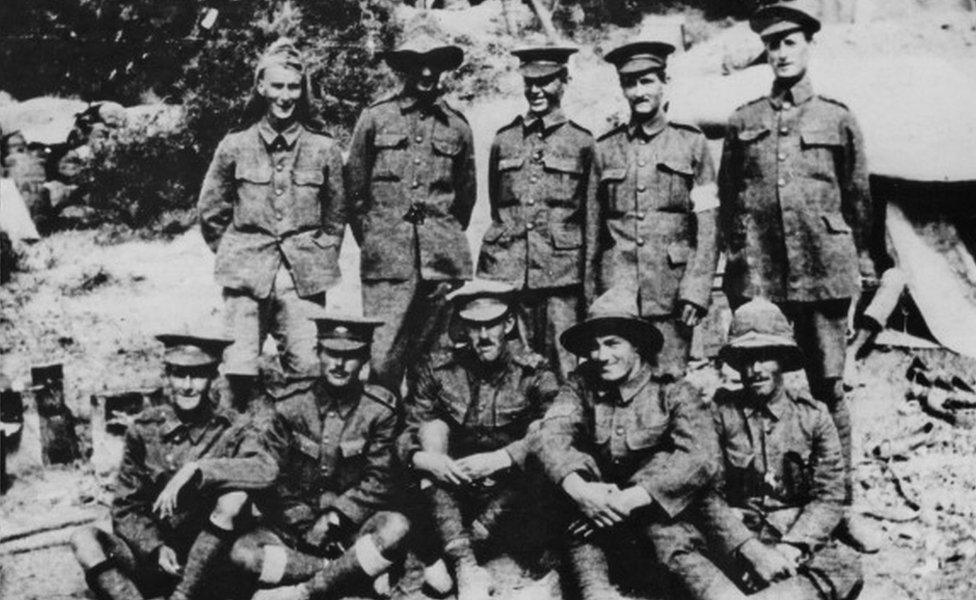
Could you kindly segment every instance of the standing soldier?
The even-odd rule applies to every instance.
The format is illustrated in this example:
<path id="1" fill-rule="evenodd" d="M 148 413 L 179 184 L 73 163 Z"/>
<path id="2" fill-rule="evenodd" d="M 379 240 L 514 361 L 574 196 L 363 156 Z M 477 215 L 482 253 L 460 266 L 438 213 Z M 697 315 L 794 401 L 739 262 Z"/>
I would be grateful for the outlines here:
<path id="1" fill-rule="evenodd" d="M 415 35 L 385 57 L 389 65 L 403 76 L 404 86 L 399 93 L 373 104 L 363 112 L 354 130 L 346 168 L 346 183 L 353 209 L 352 228 L 362 250 L 361 273 L 365 313 L 385 316 L 386 322 L 376 332 L 373 347 L 373 379 L 394 392 L 399 391 L 405 369 L 409 372 L 411 357 L 421 356 L 442 332 L 446 292 L 458 281 L 471 278 L 472 268 L 470 250 L 465 233 L 476 198 L 476 186 L 472 132 L 463 115 L 442 100 L 439 82 L 442 73 L 457 68 L 464 58 L 460 47 L 440 43 L 430 33 Z"/>
<path id="2" fill-rule="evenodd" d="M 733 309 L 752 298 L 764 297 L 776 303 L 793 324 L 796 340 L 806 358 L 805 368 L 813 396 L 827 405 L 839 432 L 846 471 L 846 515 L 841 524 L 846 540 L 861 551 L 878 551 L 879 540 L 852 511 L 851 423 L 843 387 L 847 316 L 852 297 L 859 292 L 859 284 L 872 287 L 877 280 L 869 250 L 871 208 L 864 145 L 855 117 L 843 103 L 813 93 L 807 68 L 814 33 L 820 29 L 816 0 L 785 0 L 759 8 L 749 23 L 762 38 L 775 78 L 771 94 L 742 106 L 731 116 L 719 173 L 721 225 L 728 257 L 723 286 Z"/>
<path id="3" fill-rule="evenodd" d="M 595 186 L 591 180 L 595 149 L 594 140 L 589 131 L 567 118 L 562 112 L 561 103 L 568 76 L 566 61 L 577 49 L 566 47 L 530 47 L 512 52 L 520 61 L 529 110 L 498 131 L 491 148 L 488 176 L 492 222 L 483 239 L 478 264 L 478 276 L 516 283 L 520 290 L 519 307 L 526 322 L 529 343 L 555 365 L 562 381 L 576 366 L 575 356 L 558 346 L 558 334 L 577 321 L 584 292 L 585 261 L 584 232 L 593 218 Z"/>
<path id="4" fill-rule="evenodd" d="M 220 143 L 205 178 L 198 203 L 203 237 L 216 255 L 216 280 L 224 289 L 226 323 L 236 342 L 228 350 L 225 373 L 255 375 L 261 348 L 269 331 L 278 339 L 284 373 L 301 377 L 316 368 L 314 327 L 309 318 L 325 304 L 325 291 L 339 279 L 338 255 L 346 220 L 341 154 L 334 140 L 320 132 L 312 120 L 305 67 L 295 47 L 282 39 L 271 46 L 261 58 L 255 71 L 254 93 L 244 113 L 246 128 L 227 135 Z"/>
<path id="5" fill-rule="evenodd" d="M 394 395 L 381 387 L 361 383 L 360 372 L 369 359 L 371 334 L 381 322 L 360 317 L 328 316 L 317 319 L 321 376 L 277 402 L 278 417 L 268 444 L 281 469 L 274 496 L 262 507 L 264 526 L 237 539 L 230 559 L 263 586 L 283 586 L 261 591 L 256 598 L 287 600 L 357 595 L 371 585 L 383 587 L 383 576 L 394 560 L 402 557 L 409 524 L 400 513 L 385 511 L 391 497 L 391 466 L 395 451 L 397 416 Z"/>
<path id="6" fill-rule="evenodd" d="M 694 550 L 674 554 L 670 565 L 687 584 L 693 600 L 744 600 L 746 596 L 733 581 L 746 582 L 743 586 L 753 600 L 826 600 L 857 597 L 862 584 L 859 556 L 855 551 L 831 538 L 843 515 L 844 470 L 838 433 L 824 405 L 784 387 L 783 373 L 803 368 L 803 356 L 793 338 L 792 329 L 782 312 L 766 299 L 754 299 L 735 310 L 728 344 L 721 351 L 720 357 L 741 374 L 743 388 L 717 391 L 713 407 L 720 471 L 717 484 L 704 501 L 704 527 L 715 544 L 711 556 L 726 569 L 724 574 Z"/>
<path id="7" fill-rule="evenodd" d="M 407 407 L 407 424 L 399 443 L 402 462 L 411 466 L 429 503 L 427 519 L 432 515 L 440 548 L 448 557 L 456 576 L 459 600 L 483 600 L 489 597 L 489 574 L 477 564 L 472 540 L 498 534 L 502 525 L 520 519 L 516 528 L 522 537 L 534 504 L 524 470 L 530 427 L 541 418 L 559 388 L 555 375 L 547 368 L 545 359 L 510 338 L 515 328 L 515 317 L 511 309 L 515 289 L 507 283 L 475 280 L 449 295 L 466 332 L 468 344 L 456 350 L 445 350 L 430 357 L 420 368 L 416 388 Z"/>
<path id="8" fill-rule="evenodd" d="M 693 329 L 707 313 L 718 252 L 718 196 L 713 163 L 703 133 L 695 127 L 669 121 L 663 100 L 668 80 L 666 73 L 667 56 L 675 49 L 670 43 L 637 40 L 608 52 L 605 58 L 617 67 L 621 88 L 631 107 L 631 119 L 603 136 L 597 142 L 598 199 L 601 216 L 587 223 L 587 246 L 595 246 L 595 267 L 588 272 L 597 278 L 597 292 L 616 286 L 632 289 L 637 298 L 639 315 L 651 321 L 663 336 L 663 346 L 657 356 L 657 373 L 683 377 L 688 359 Z"/>
<path id="9" fill-rule="evenodd" d="M 712 479 L 710 447 L 707 442 L 708 413 L 698 391 L 690 383 L 663 380 L 654 374 L 651 361 L 661 345 L 661 337 L 652 324 L 637 315 L 632 293 L 613 289 L 594 301 L 587 319 L 563 333 L 560 341 L 572 352 L 587 359 L 558 394 L 533 441 L 533 448 L 551 481 L 562 489 L 578 519 L 569 526 L 569 563 L 582 600 L 602 600 L 612 595 L 607 558 L 638 561 L 640 571 L 665 584 L 654 557 L 668 556 L 687 545 L 694 530 L 686 527 L 681 516 Z"/>
<path id="10" fill-rule="evenodd" d="M 232 341 L 219 338 L 177 334 L 156 336 L 166 347 L 164 358 L 167 402 L 139 413 L 128 429 L 111 511 L 113 534 L 94 527 L 83 528 L 72 536 L 72 547 L 93 593 L 101 600 L 126 600 L 170 594 L 172 600 L 211 597 L 202 589 L 213 584 L 213 570 L 231 548 L 234 521 L 248 500 L 246 491 L 268 488 L 279 473 L 273 459 L 262 443 L 271 416 L 263 413 L 248 417 L 217 405 L 210 393 L 222 352 Z"/>

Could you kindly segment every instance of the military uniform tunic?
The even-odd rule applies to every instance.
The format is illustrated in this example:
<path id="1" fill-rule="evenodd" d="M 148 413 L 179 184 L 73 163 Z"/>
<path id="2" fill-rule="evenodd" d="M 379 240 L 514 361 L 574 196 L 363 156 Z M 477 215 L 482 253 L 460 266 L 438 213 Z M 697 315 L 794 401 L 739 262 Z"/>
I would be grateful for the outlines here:
<path id="1" fill-rule="evenodd" d="M 386 322 L 375 331 L 372 347 L 373 372 L 378 382 L 393 390 L 399 390 L 405 363 L 430 346 L 446 326 L 446 305 L 443 299 L 450 283 L 472 277 L 472 262 L 465 232 L 476 200 L 476 180 L 472 131 L 463 116 L 440 98 L 428 107 L 403 94 L 375 103 L 363 112 L 354 130 L 346 168 L 346 185 L 352 205 L 351 226 L 362 251 L 361 266 L 365 314 L 382 315 Z"/>
<path id="2" fill-rule="evenodd" d="M 587 224 L 587 244 L 595 247 L 594 266 L 588 271 L 596 280 L 595 293 L 599 294 L 614 286 L 633 289 L 637 296 L 640 315 L 654 320 L 665 339 L 657 360 L 660 372 L 678 376 L 684 373 L 690 347 L 691 329 L 679 324 L 681 302 L 687 302 L 703 309 L 708 309 L 718 252 L 717 197 L 714 168 L 704 135 L 696 128 L 671 122 L 663 114 L 649 124 L 623 124 L 601 137 L 597 144 L 597 170 L 600 182 L 598 196 L 601 217 Z"/>
<path id="3" fill-rule="evenodd" d="M 333 139 L 297 123 L 277 133 L 265 118 L 247 129 L 227 135 L 219 145 L 204 180 L 198 205 L 204 239 L 216 254 L 215 270 L 217 283 L 224 287 L 225 319 L 236 343 L 226 351 L 225 368 L 228 373 L 256 373 L 258 357 L 267 334 L 272 332 L 283 346 L 282 365 L 287 373 L 303 375 L 318 366 L 315 354 L 315 328 L 309 319 L 324 303 L 324 294 L 340 277 L 338 257 L 347 217 L 340 150 Z"/>
<path id="4" fill-rule="evenodd" d="M 490 152 L 488 178 L 492 222 L 484 235 L 478 262 L 478 277 L 509 282 L 522 289 L 520 307 L 527 322 L 533 349 L 559 365 L 559 374 L 562 379 L 575 367 L 575 359 L 558 345 L 558 334 L 577 320 L 585 276 L 586 259 L 585 234 L 589 222 L 596 218 L 594 167 L 595 146 L 591 132 L 569 120 L 558 110 L 543 117 L 520 116 L 497 132 Z"/>
<path id="5" fill-rule="evenodd" d="M 328 510 L 339 513 L 355 532 L 388 503 L 391 495 L 391 465 L 394 455 L 397 418 L 393 394 L 377 386 L 355 387 L 342 396 L 328 389 L 320 379 L 302 388 L 298 388 L 276 405 L 278 416 L 269 444 L 279 464 L 281 473 L 275 485 L 276 496 L 264 510 L 270 528 L 290 545 L 295 544 Z"/>
<path id="6" fill-rule="evenodd" d="M 207 520 L 219 495 L 230 490 L 260 490 L 272 485 L 279 471 L 262 439 L 271 419 L 266 415 L 246 416 L 218 406 L 204 422 L 191 424 L 181 422 L 170 405 L 149 408 L 138 415 L 126 434 L 122 461 L 114 488 L 114 499 L 110 510 L 115 534 L 125 540 L 140 562 L 149 560 L 161 545 L 167 545 L 183 556 Z M 162 519 L 152 512 L 152 505 L 169 480 L 179 468 L 195 460 L 201 473 L 198 488 L 202 493 L 190 506 L 181 506 L 173 517 Z"/>
<path id="7" fill-rule="evenodd" d="M 756 538 L 765 543 L 787 543 L 801 548 L 808 558 L 803 569 L 815 578 L 827 578 L 843 599 L 860 579 L 860 565 L 856 552 L 830 538 L 843 516 L 844 488 L 844 470 L 839 439 L 830 415 L 821 403 L 787 391 L 764 406 L 750 403 L 743 390 L 721 390 L 716 394 L 713 411 L 720 471 L 713 488 L 703 502 L 703 528 L 717 545 L 717 560 L 733 571 L 737 568 L 734 558 L 745 541 Z M 732 580 L 740 580 L 736 573 L 732 573 Z"/>

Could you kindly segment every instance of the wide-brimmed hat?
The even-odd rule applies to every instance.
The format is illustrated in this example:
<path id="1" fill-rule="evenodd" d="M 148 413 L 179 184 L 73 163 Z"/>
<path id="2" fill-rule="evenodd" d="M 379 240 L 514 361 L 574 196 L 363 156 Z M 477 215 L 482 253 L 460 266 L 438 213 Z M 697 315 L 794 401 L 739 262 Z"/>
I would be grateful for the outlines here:
<path id="1" fill-rule="evenodd" d="M 660 349 L 663 339 L 661 333 L 649 322 L 638 315 L 636 292 L 618 288 L 613 288 L 596 299 L 589 308 L 586 319 L 564 331 L 560 337 L 560 342 L 566 350 L 578 356 L 588 355 L 594 339 L 603 335 L 619 335 L 637 346 L 645 357 L 651 356 Z"/>
<path id="2" fill-rule="evenodd" d="M 780 0 L 759 7 L 750 18 L 750 28 L 763 38 L 769 37 L 796 30 L 802 30 L 811 33 L 815 33 L 821 29 L 820 17 L 821 11 L 821 0 Z"/>
<path id="3" fill-rule="evenodd" d="M 804 364 L 804 357 L 793 336 L 793 329 L 785 316 L 775 304 L 763 298 L 756 298 L 742 305 L 734 312 L 729 334 L 729 340 L 719 353 L 719 359 L 738 370 L 742 370 L 750 356 L 758 354 L 770 355 L 779 360 L 783 371 L 790 371 L 802 369 Z"/>
<path id="4" fill-rule="evenodd" d="M 351 352 L 363 350 L 371 344 L 374 329 L 384 322 L 380 320 L 361 316 L 343 314 L 325 313 L 312 318 L 317 327 L 318 347 L 341 352 Z"/>
<path id="5" fill-rule="evenodd" d="M 675 46 L 667 42 L 652 40 L 636 40 L 628 42 L 609 51 L 604 57 L 606 61 L 612 63 L 620 75 L 630 75 L 653 70 L 664 70 L 667 65 L 667 57 L 675 51 Z"/>
<path id="6" fill-rule="evenodd" d="M 165 345 L 163 360 L 164 364 L 188 367 L 198 367 L 215 365 L 221 362 L 224 349 L 233 343 L 233 340 L 218 334 L 192 334 L 183 332 L 165 333 L 154 336 Z"/>
<path id="7" fill-rule="evenodd" d="M 431 34 L 423 33 L 412 37 L 394 49 L 385 53 L 384 58 L 389 66 L 399 72 L 408 71 L 411 65 L 422 64 L 429 65 L 441 72 L 454 70 L 462 64 L 464 55 L 463 51 L 459 46 L 445 43 Z"/>
<path id="8" fill-rule="evenodd" d="M 445 298 L 455 306 L 458 315 L 463 321 L 475 323 L 489 323 L 497 320 L 509 311 L 516 289 L 513 285 L 502 281 L 482 279 L 475 279 L 467 282 L 459 288 L 449 293 Z"/>
<path id="9" fill-rule="evenodd" d="M 576 47 L 567 46 L 546 45 L 542 46 L 526 46 L 514 50 L 510 53 L 520 60 L 519 72 L 524 78 L 539 79 L 550 77 L 565 70 L 569 57 L 578 51 Z"/>

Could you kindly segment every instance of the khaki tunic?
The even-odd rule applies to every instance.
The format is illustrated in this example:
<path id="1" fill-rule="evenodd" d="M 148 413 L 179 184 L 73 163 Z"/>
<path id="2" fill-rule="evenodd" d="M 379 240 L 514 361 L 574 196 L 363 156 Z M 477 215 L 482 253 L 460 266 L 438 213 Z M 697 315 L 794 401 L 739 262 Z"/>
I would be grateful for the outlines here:
<path id="1" fill-rule="evenodd" d="M 728 257 L 723 288 L 730 297 L 766 297 L 774 302 L 794 301 L 807 302 L 853 297 L 859 290 L 859 274 L 873 275 L 873 264 L 867 253 L 872 214 L 863 137 L 852 112 L 842 103 L 813 93 L 809 79 L 803 79 L 789 90 L 775 90 L 771 96 L 760 98 L 737 109 L 730 118 L 719 174 L 722 232 Z"/>
<path id="2" fill-rule="evenodd" d="M 362 113 L 354 130 L 345 171 L 347 188 L 352 206 L 351 226 L 362 249 L 361 274 L 363 281 L 390 280 L 408 280 L 419 275 L 421 279 L 438 281 L 470 278 L 472 269 L 470 251 L 465 233 L 476 198 L 476 181 L 472 132 L 463 115 L 440 98 L 428 109 L 406 96 L 398 95 L 373 104 Z M 413 205 L 421 207 L 422 216 L 413 223 L 403 219 Z"/>

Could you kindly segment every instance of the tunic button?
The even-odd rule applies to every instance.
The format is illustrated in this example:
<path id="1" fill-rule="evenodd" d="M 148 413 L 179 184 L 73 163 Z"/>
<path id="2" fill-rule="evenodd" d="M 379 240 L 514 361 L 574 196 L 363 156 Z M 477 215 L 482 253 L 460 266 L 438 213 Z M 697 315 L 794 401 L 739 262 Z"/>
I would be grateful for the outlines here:
<path id="1" fill-rule="evenodd" d="M 413 163 L 419 165 L 421 162 L 420 158 L 415 158 Z"/>
<path id="2" fill-rule="evenodd" d="M 780 134 L 785 135 L 789 133 L 789 131 L 788 127 L 783 127 L 779 130 Z"/>
<path id="3" fill-rule="evenodd" d="M 276 210 L 275 213 L 275 217 L 279 220 L 283 219 L 283 214 L 280 210 Z"/>
<path id="4" fill-rule="evenodd" d="M 412 187 L 414 188 L 418 188 L 420 186 L 420 182 L 418 181 L 413 181 L 412 183 Z"/>
<path id="5" fill-rule="evenodd" d="M 638 246 L 642 246 L 646 243 L 645 242 L 643 238 L 638 238 L 636 241 L 636 245 Z"/>
<path id="6" fill-rule="evenodd" d="M 281 171 L 283 170 L 284 166 L 283 164 L 279 164 L 276 166 L 276 170 L 280 172 Z"/>
<path id="7" fill-rule="evenodd" d="M 623 427 L 617 427 L 616 430 L 615 430 L 618 435 L 623 435 L 625 431 Z"/>
<path id="8" fill-rule="evenodd" d="M 335 418 L 337 415 L 337 413 L 333 411 L 329 411 L 327 414 L 327 416 L 331 418 Z"/>
<path id="9" fill-rule="evenodd" d="M 284 189 L 278 188 L 275 192 L 278 196 L 282 195 L 284 193 Z"/>
<path id="10" fill-rule="evenodd" d="M 792 103 L 788 102 L 789 101 L 784 101 L 782 104 L 782 108 L 785 110 L 791 109 L 793 107 Z"/>
<path id="11" fill-rule="evenodd" d="M 646 161 L 642 160 L 639 160 L 638 162 L 638 166 L 644 166 L 646 165 Z"/>
<path id="12" fill-rule="evenodd" d="M 527 205 L 531 206 L 535 204 L 535 200 L 530 198 L 526 201 Z"/>
<path id="13" fill-rule="evenodd" d="M 527 223 L 526 225 L 526 229 L 528 230 L 532 230 L 534 228 L 534 224 L 532 223 Z"/>
<path id="14" fill-rule="evenodd" d="M 779 161 L 785 161 L 786 159 L 786 154 L 784 153 L 779 153 L 778 156 Z"/>
<path id="15" fill-rule="evenodd" d="M 530 183 L 536 183 L 538 180 L 539 179 L 535 176 L 531 176 L 533 177 L 530 177 Z"/>
<path id="16" fill-rule="evenodd" d="M 419 143 L 423 141 L 423 137 L 421 136 L 416 136 L 415 138 L 415 142 Z"/>
<path id="17" fill-rule="evenodd" d="M 646 217 L 646 213 L 642 212 L 638 212 L 635 217 L 641 220 L 642 220 Z"/>
<path id="18" fill-rule="evenodd" d="M 786 181 L 782 178 L 777 181 L 777 185 L 780 187 L 784 187 L 786 185 Z"/>
<path id="19" fill-rule="evenodd" d="M 643 192 L 646 190 L 646 186 L 642 185 L 640 185 L 637 187 L 637 191 L 639 192 Z"/>

